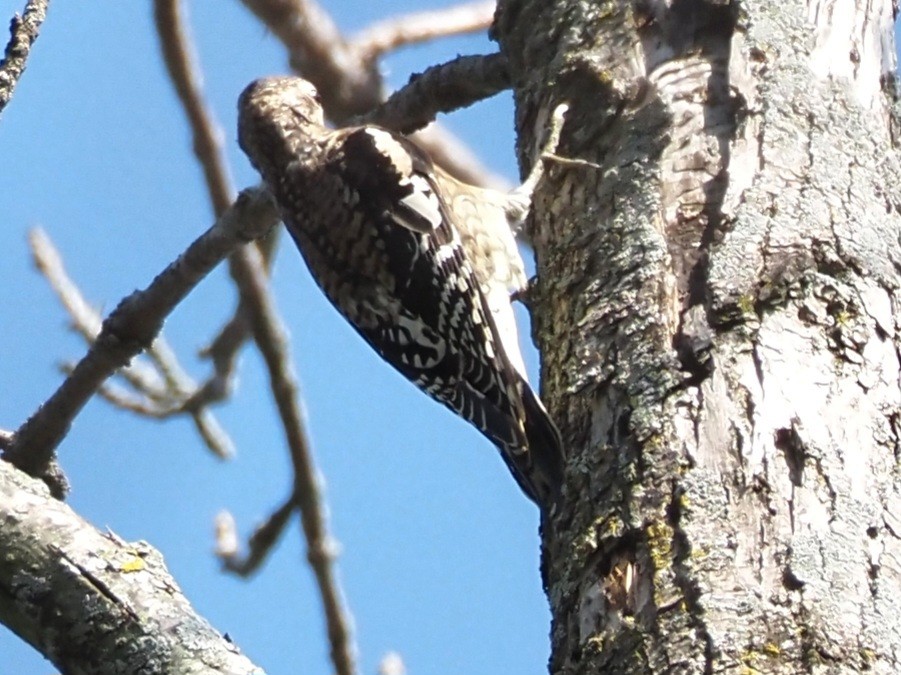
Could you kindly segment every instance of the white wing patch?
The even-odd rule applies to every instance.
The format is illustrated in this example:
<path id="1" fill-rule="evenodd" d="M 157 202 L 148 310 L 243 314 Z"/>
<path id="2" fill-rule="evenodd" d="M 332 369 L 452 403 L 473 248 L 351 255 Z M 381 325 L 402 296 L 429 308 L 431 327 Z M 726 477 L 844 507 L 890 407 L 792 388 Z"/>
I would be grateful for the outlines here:
<path id="1" fill-rule="evenodd" d="M 363 131 L 372 138 L 373 144 L 380 154 L 388 158 L 401 176 L 409 176 L 412 172 L 412 159 L 409 154 L 398 141 L 394 139 L 390 133 L 381 129 L 371 127 L 367 127 Z"/>
<path id="2" fill-rule="evenodd" d="M 428 234 L 438 228 L 442 221 L 441 205 L 437 196 L 426 178 L 413 172 L 413 159 L 405 148 L 387 131 L 372 127 L 364 129 L 364 133 L 370 137 L 378 153 L 389 160 L 399 179 L 398 185 L 402 188 L 408 188 L 411 192 L 397 202 L 394 209 L 389 215 L 400 225 L 414 231 Z"/>
<path id="3" fill-rule="evenodd" d="M 412 186 L 412 192 L 401 200 L 395 217 L 405 226 L 416 231 L 427 233 L 438 228 L 442 220 L 442 216 L 438 198 L 424 178 L 418 175 L 413 175 L 402 181 L 400 185 L 408 185 Z"/>

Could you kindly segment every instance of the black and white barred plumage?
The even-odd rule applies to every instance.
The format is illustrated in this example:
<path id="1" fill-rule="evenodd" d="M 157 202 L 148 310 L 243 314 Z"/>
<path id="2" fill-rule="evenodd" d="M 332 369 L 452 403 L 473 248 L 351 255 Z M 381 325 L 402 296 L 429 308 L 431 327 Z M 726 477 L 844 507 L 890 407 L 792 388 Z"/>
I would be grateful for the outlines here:
<path id="1" fill-rule="evenodd" d="M 464 185 L 434 166 L 426 154 L 408 139 L 374 126 L 330 130 L 325 125 L 315 87 L 298 77 L 264 78 L 249 85 L 239 99 L 239 142 L 275 197 L 283 219 L 319 286 L 339 311 L 384 359 L 428 394 L 464 417 L 496 444 L 522 490 L 541 506 L 548 507 L 559 493 L 562 476 L 562 449 L 559 433 L 525 377 L 508 291 L 523 289 L 526 276 L 507 220 L 525 212 L 521 200 L 504 201 L 505 195 Z"/>

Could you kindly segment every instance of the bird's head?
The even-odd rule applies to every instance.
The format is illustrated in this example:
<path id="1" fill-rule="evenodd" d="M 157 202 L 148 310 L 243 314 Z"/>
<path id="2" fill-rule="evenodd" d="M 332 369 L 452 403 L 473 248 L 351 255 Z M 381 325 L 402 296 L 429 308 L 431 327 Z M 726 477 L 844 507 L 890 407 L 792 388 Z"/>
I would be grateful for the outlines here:
<path id="1" fill-rule="evenodd" d="M 262 78 L 254 81 L 243 90 L 238 101 L 238 143 L 254 164 L 262 157 L 275 150 L 294 146 L 298 135 L 307 136 L 312 129 L 324 126 L 323 113 L 318 92 L 311 83 L 301 78 L 283 76 Z"/>

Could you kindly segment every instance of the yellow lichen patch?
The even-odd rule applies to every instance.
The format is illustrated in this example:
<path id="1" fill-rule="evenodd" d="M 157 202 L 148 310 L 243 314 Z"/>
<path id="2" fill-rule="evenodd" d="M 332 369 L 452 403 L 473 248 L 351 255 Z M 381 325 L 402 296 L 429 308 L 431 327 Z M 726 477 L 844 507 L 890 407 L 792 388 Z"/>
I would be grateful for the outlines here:
<path id="1" fill-rule="evenodd" d="M 746 294 L 742 294 L 738 299 L 737 304 L 742 313 L 749 314 L 754 312 L 755 304 L 755 300 L 753 296 Z"/>
<path id="2" fill-rule="evenodd" d="M 876 654 L 874 650 L 869 648 L 860 648 L 859 653 L 862 663 L 866 667 L 870 667 L 876 660 Z"/>
<path id="3" fill-rule="evenodd" d="M 120 567 L 120 571 L 128 573 L 133 572 L 142 571 L 145 567 L 145 561 L 139 556 L 135 554 L 132 559 L 124 563 Z"/>
<path id="4" fill-rule="evenodd" d="M 781 648 L 777 644 L 773 643 L 766 643 L 763 647 L 763 652 L 769 656 L 773 657 L 777 657 L 781 656 L 782 652 Z"/>
<path id="5" fill-rule="evenodd" d="M 602 519 L 598 526 L 598 532 L 601 534 L 602 538 L 617 538 L 621 536 L 624 530 L 624 524 L 619 517 L 612 516 Z"/>
<path id="6" fill-rule="evenodd" d="M 692 549 L 690 553 L 690 558 L 695 561 L 701 561 L 705 559 L 710 556 L 710 551 L 708 548 L 695 545 Z"/>
<path id="7" fill-rule="evenodd" d="M 762 672 L 756 667 L 760 657 L 760 655 L 756 650 L 747 650 L 740 656 L 741 666 L 740 672 L 743 675 L 755 675 Z"/>
<path id="8" fill-rule="evenodd" d="M 754 648 L 750 648 L 743 652 L 740 658 L 742 665 L 741 672 L 750 675 L 766 672 L 769 672 L 769 667 L 762 663 L 770 659 L 775 659 L 782 656 L 782 648 L 777 644 L 772 642 L 768 642 L 759 649 Z"/>
<path id="9" fill-rule="evenodd" d="M 649 524 L 646 528 L 646 532 L 649 556 L 654 566 L 655 570 L 659 571 L 667 568 L 671 565 L 672 551 L 673 528 L 668 524 L 660 521 L 656 521 Z"/>
<path id="10" fill-rule="evenodd" d="M 853 317 L 853 316 L 849 311 L 845 310 L 841 310 L 836 313 L 834 317 L 837 325 L 842 326 L 848 325 Z"/>
<path id="11" fill-rule="evenodd" d="M 571 545 L 572 557 L 580 559 L 591 554 L 597 549 L 598 541 L 597 530 L 593 527 L 588 527 L 578 536 L 574 538 Z"/>

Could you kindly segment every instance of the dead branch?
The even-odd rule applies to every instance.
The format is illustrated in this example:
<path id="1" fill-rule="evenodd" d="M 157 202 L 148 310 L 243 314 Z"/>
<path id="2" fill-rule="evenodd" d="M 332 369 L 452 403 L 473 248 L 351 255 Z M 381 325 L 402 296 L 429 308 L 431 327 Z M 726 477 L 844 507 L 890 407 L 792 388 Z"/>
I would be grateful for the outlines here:
<path id="1" fill-rule="evenodd" d="M 187 116 L 194 140 L 195 153 L 203 169 L 214 210 L 218 215 L 231 201 L 233 191 L 226 161 L 222 149 L 222 133 L 202 97 L 200 83 L 202 78 L 186 23 L 181 16 L 183 7 L 180 0 L 155 0 L 155 21 L 167 70 Z M 237 359 L 237 353 L 251 333 L 248 304 L 259 300 L 259 296 L 268 296 L 269 292 L 266 286 L 255 289 L 246 289 L 241 285 L 250 272 L 246 269 L 252 259 L 240 250 L 228 260 L 230 273 L 239 290 L 240 300 L 234 315 L 214 340 L 210 349 L 204 351 L 213 359 L 214 373 L 202 386 L 193 389 L 186 400 L 185 409 L 198 412 L 199 420 L 206 405 L 223 399 L 230 393 Z M 263 271 L 268 271 L 277 238 L 273 235 L 255 242 L 263 254 L 261 260 Z M 177 366 L 174 354 L 169 362 Z"/>
<path id="2" fill-rule="evenodd" d="M 307 557 L 314 572 L 325 613 L 332 661 L 339 675 L 352 675 L 356 672 L 355 649 L 351 632 L 351 623 L 338 582 L 334 563 L 337 547 L 329 532 L 323 498 L 299 402 L 299 394 L 289 350 L 287 335 L 271 297 L 265 293 L 266 278 L 259 264 L 248 265 L 250 275 L 242 280 L 245 285 L 259 289 L 258 301 L 248 306 L 255 340 L 263 356 L 270 378 L 270 385 L 286 436 L 295 476 L 294 499 L 300 511 L 302 527 L 307 546 Z M 258 250 L 247 248 L 247 256 L 260 256 Z"/>
<path id="3" fill-rule="evenodd" d="M 376 106 L 383 98 L 383 83 L 375 64 L 366 62 L 350 48 L 328 13 L 313 0 L 241 0 L 288 49 L 291 68 L 317 86 L 323 101 L 323 106 L 329 118 L 339 124 Z"/>
<path id="4" fill-rule="evenodd" d="M 161 554 L 145 543 L 127 543 L 108 531 L 99 531 L 61 502 L 51 498 L 45 486 L 5 462 L 0 462 L 0 546 L 5 556 L 0 568 L 0 621 L 53 662 L 60 672 L 75 673 L 97 672 L 98 664 L 114 664 L 117 672 L 147 672 L 148 664 L 155 664 L 153 672 L 198 672 L 237 675 L 263 672 L 238 651 L 237 647 L 195 612 L 164 565 Z"/>
<path id="5" fill-rule="evenodd" d="M 233 443 L 209 410 L 190 404 L 191 392 L 197 391 L 197 385 L 189 375 L 181 369 L 170 346 L 160 334 L 147 351 L 153 365 L 142 362 L 137 358 L 117 372 L 139 396 L 107 386 L 100 389 L 101 395 L 111 403 L 129 411 L 159 419 L 182 414 L 189 414 L 208 448 L 218 457 L 227 458 L 234 454 Z M 29 231 L 29 243 L 36 266 L 56 294 L 71 320 L 73 328 L 81 335 L 88 345 L 92 344 L 101 330 L 101 315 L 85 299 L 66 271 L 60 255 L 47 234 L 38 227 Z"/>
<path id="6" fill-rule="evenodd" d="M 510 87 L 510 79 L 507 59 L 500 54 L 461 56 L 449 62 L 428 68 L 422 73 L 411 76 L 407 85 L 393 93 L 386 101 L 360 118 L 360 122 L 376 124 L 407 134 L 422 128 L 434 120 L 438 112 L 448 112 L 471 105 L 476 102 L 492 96 Z"/>
<path id="7" fill-rule="evenodd" d="M 24 71 L 31 47 L 38 36 L 40 27 L 45 18 L 49 0 L 28 0 L 23 16 L 14 15 L 10 23 L 10 39 L 6 46 L 4 57 L 0 64 L 0 114 L 6 107 L 21 76 Z"/>
<path id="8" fill-rule="evenodd" d="M 243 339 L 242 331 L 249 328 L 269 370 L 270 381 L 294 465 L 297 499 L 309 552 L 308 556 L 319 586 L 327 622 L 333 662 L 339 675 L 351 675 L 355 671 L 353 646 L 349 621 L 333 567 L 333 558 L 326 550 L 326 542 L 330 540 L 316 478 L 316 471 L 302 419 L 287 340 L 267 284 L 265 262 L 256 247 L 247 247 L 230 259 L 230 272 L 240 292 L 241 298 L 230 345 L 237 349 Z M 170 73 L 191 121 L 199 158 L 201 143 L 209 142 L 209 119 L 200 100 L 196 75 L 190 59 L 190 46 L 180 21 L 178 0 L 156 0 L 157 25 Z M 324 58 L 325 53 L 337 48 L 335 44 L 321 42 L 326 34 L 334 38 L 338 31 L 313 2 L 299 2 L 298 7 L 306 23 L 315 26 L 319 41 L 307 40 L 317 59 Z M 229 355 L 217 362 L 233 365 L 234 357 Z M 218 147 L 206 151 L 219 153 Z"/>
<path id="9" fill-rule="evenodd" d="M 182 6 L 179 0 L 155 0 L 154 16 L 163 56 L 169 75 L 186 115 L 192 132 L 194 152 L 202 167 L 214 212 L 218 215 L 231 202 L 233 187 L 222 149 L 222 132 L 204 101 L 201 92 L 201 77 L 188 29 L 182 19 Z M 250 327 L 246 318 L 245 293 L 241 293 L 241 298 L 233 319 L 229 321 L 231 339 L 219 349 L 229 349 L 227 354 L 218 354 L 213 363 L 214 372 L 206 383 L 191 395 L 191 407 L 200 410 L 206 404 L 220 400 L 230 393 L 238 352 L 250 334 Z M 230 269 L 243 264 L 241 260 L 230 260 Z M 232 278 L 240 277 L 242 273 L 232 270 Z"/>
<path id="10" fill-rule="evenodd" d="M 40 476 L 52 460 L 56 448 L 64 437 L 78 412 L 109 376 L 154 341 L 165 318 L 196 284 L 223 259 L 244 244 L 262 235 L 277 222 L 278 217 L 273 202 L 267 193 L 258 189 L 249 189 L 242 192 L 232 207 L 205 233 L 191 244 L 185 252 L 154 279 L 144 291 L 137 291 L 124 299 L 103 323 L 100 333 L 86 354 L 59 388 L 17 431 L 13 443 L 3 454 L 3 458 L 32 475 Z"/>
<path id="11" fill-rule="evenodd" d="M 216 216 L 220 215 L 233 201 L 234 190 L 223 153 L 223 134 L 203 100 L 200 90 L 201 78 L 188 28 L 182 20 L 180 0 L 156 0 L 154 4 L 154 18 L 166 67 L 177 94 L 188 118 L 193 137 L 194 152 L 202 167 Z"/>
<path id="12" fill-rule="evenodd" d="M 222 562 L 225 569 L 243 577 L 249 576 L 259 568 L 278 540 L 297 506 L 297 501 L 293 496 L 279 506 L 267 519 L 264 523 L 257 527 L 249 539 L 246 554 L 241 555 L 238 546 L 238 538 L 236 524 L 231 514 L 226 511 L 219 514 L 216 519 L 216 553 Z"/>
<path id="13" fill-rule="evenodd" d="M 353 36 L 349 42 L 349 48 L 358 53 L 364 62 L 370 62 L 388 52 L 400 47 L 450 36 L 487 30 L 492 22 L 496 4 L 494 0 L 480 1 L 434 10 L 423 11 L 400 16 L 376 23 Z"/>

